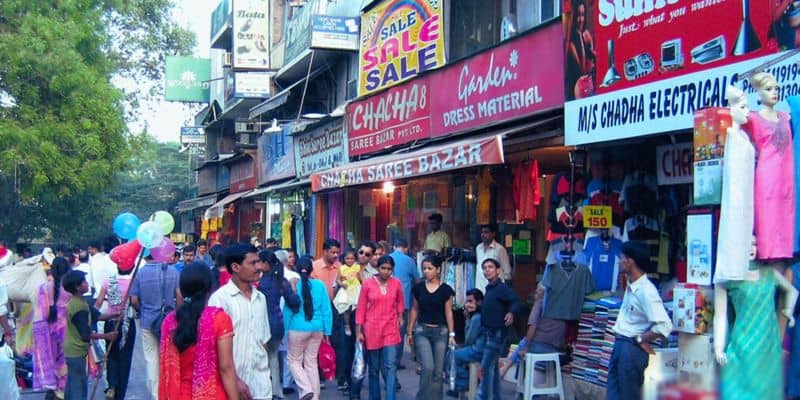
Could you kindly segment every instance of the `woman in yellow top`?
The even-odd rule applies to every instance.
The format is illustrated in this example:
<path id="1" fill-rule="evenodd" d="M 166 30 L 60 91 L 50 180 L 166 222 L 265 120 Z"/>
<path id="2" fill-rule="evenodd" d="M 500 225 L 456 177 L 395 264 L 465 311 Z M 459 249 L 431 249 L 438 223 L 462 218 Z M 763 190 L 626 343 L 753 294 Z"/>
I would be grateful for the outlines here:
<path id="1" fill-rule="evenodd" d="M 343 315 L 345 335 L 351 336 L 352 332 L 350 326 L 351 317 L 359 298 L 361 287 L 361 266 L 356 263 L 356 253 L 355 249 L 350 248 L 344 251 L 342 258 L 343 262 L 339 270 L 338 282 L 341 288 L 337 293 L 334 299 L 334 305 L 337 311 Z"/>

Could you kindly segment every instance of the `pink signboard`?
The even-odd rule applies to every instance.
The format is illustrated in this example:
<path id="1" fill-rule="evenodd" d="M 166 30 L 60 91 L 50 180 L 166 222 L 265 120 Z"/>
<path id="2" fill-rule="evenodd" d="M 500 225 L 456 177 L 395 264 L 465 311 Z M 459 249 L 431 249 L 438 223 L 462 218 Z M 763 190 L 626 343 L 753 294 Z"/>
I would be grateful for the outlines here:
<path id="1" fill-rule="evenodd" d="M 551 24 L 543 28 L 490 50 L 436 72 L 429 77 L 437 89 L 431 92 L 432 136 L 442 136 L 503 122 L 562 106 L 565 100 L 564 85 L 563 31 L 560 24 Z"/>
<path id="2" fill-rule="evenodd" d="M 376 152 L 394 146 L 430 137 L 430 89 L 428 84 L 429 79 L 426 75 L 390 89 L 377 95 L 351 103 L 347 107 L 347 120 L 349 144 L 349 156 L 356 156 Z"/>

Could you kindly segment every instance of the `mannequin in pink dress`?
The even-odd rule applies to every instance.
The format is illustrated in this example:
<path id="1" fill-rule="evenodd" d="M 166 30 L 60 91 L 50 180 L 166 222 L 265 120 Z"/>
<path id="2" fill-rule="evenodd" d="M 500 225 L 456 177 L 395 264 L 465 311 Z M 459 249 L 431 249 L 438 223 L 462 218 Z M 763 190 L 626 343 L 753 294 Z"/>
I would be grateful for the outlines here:
<path id="1" fill-rule="evenodd" d="M 757 90 L 762 107 L 759 111 L 750 113 L 749 123 L 742 128 L 749 133 L 757 154 L 755 177 L 755 188 L 754 201 L 755 207 L 754 230 L 756 246 L 756 259 L 761 265 L 778 263 L 792 258 L 795 223 L 795 201 L 794 164 L 792 134 L 789 113 L 779 112 L 774 109 L 779 99 L 779 86 L 774 76 L 764 72 L 758 72 L 751 79 L 752 86 Z"/>

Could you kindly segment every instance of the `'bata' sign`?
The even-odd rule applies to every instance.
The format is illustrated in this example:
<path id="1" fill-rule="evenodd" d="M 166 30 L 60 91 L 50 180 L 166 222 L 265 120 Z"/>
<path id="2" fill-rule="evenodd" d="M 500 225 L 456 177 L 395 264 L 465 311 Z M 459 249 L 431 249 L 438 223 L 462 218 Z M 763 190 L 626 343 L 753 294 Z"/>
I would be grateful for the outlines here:
<path id="1" fill-rule="evenodd" d="M 368 160 L 346 165 L 342 167 L 318 173 L 312 174 L 311 179 L 312 190 L 317 191 L 355 185 L 369 184 L 437 173 L 475 166 L 495 164 L 502 164 L 504 160 L 501 136 L 492 136 L 478 140 L 468 140 L 440 146 L 412 153 L 394 155 L 378 161 Z"/>
<path id="2" fill-rule="evenodd" d="M 430 93 L 427 77 L 423 77 L 396 87 L 392 88 L 385 92 L 361 101 L 351 103 L 347 106 L 349 145 L 349 154 L 353 156 L 371 153 L 393 146 L 430 137 Z"/>
<path id="3" fill-rule="evenodd" d="M 673 145 L 658 146 L 656 150 L 657 176 L 658 185 L 667 185 L 686 184 L 692 182 L 693 154 L 693 144 L 690 142 Z"/>
<path id="4" fill-rule="evenodd" d="M 433 136 L 440 136 L 506 121 L 563 105 L 564 100 L 563 85 L 562 30 L 559 24 L 552 24 L 533 33 L 511 41 L 503 45 L 437 72 L 433 80 L 440 89 L 431 95 L 432 121 Z"/>

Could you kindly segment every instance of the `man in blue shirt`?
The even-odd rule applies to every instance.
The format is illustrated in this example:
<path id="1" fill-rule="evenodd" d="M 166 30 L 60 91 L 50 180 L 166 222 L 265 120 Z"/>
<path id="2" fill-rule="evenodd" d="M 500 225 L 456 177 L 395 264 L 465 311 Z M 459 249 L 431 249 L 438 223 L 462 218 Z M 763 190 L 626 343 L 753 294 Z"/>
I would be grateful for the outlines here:
<path id="1" fill-rule="evenodd" d="M 178 262 L 174 267 L 179 273 L 183 270 L 184 266 L 193 263 L 195 260 L 195 247 L 190 244 L 183 247 L 182 252 L 183 257 L 182 261 Z"/>
<path id="2" fill-rule="evenodd" d="M 400 328 L 400 332 L 402 339 L 397 349 L 397 361 L 398 369 L 404 369 L 401 363 L 405 340 L 405 336 L 408 320 L 408 310 L 410 310 L 412 304 L 411 287 L 421 279 L 416 264 L 412 258 L 407 255 L 408 244 L 405 239 L 399 238 L 394 241 L 394 252 L 389 255 L 394 259 L 395 265 L 393 276 L 399 280 L 402 284 L 405 303 L 405 310 L 403 314 L 402 326 Z"/>

